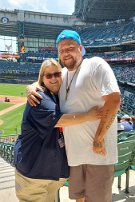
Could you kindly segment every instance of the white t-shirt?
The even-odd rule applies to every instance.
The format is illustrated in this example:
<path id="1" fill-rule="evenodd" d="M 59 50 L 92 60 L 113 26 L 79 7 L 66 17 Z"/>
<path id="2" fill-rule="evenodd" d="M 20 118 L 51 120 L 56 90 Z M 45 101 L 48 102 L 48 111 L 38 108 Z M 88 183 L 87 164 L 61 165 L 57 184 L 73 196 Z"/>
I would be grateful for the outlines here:
<path id="1" fill-rule="evenodd" d="M 64 113 L 82 112 L 86 111 L 95 106 L 100 106 L 100 107 L 104 105 L 104 101 L 101 97 L 109 94 L 113 92 L 119 92 L 119 88 L 115 77 L 113 72 L 108 63 L 104 60 L 98 57 L 94 57 L 90 59 L 84 59 L 81 65 L 78 69 L 72 81 L 68 95 L 67 100 L 65 100 L 66 94 L 67 78 L 67 70 L 65 67 L 63 70 L 63 82 L 60 91 L 60 103 L 61 111 Z M 100 121 L 99 120 L 95 121 L 89 121 L 75 126 L 65 127 L 64 129 L 64 133 L 66 149 L 68 160 L 70 166 L 75 166 L 79 165 L 84 164 L 105 165 L 117 163 L 117 122 L 116 118 L 114 122 L 111 126 L 105 136 L 105 144 L 107 155 L 103 156 L 95 153 L 92 151 L 93 145 L 93 140 Z M 74 72 L 68 72 L 68 74 L 73 74 L 68 76 L 68 80 L 73 76 Z"/>

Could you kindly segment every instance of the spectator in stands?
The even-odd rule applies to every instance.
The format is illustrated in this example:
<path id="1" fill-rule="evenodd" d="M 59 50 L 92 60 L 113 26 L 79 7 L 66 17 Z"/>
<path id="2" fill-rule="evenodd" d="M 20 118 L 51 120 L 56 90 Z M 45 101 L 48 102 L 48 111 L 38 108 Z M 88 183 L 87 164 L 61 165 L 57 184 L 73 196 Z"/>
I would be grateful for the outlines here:
<path id="1" fill-rule="evenodd" d="M 133 126 L 133 130 L 135 130 L 135 116 L 131 116 L 131 118 Z"/>
<path id="2" fill-rule="evenodd" d="M 68 167 L 64 144 L 64 141 L 61 127 L 78 124 L 85 121 L 95 120 L 98 119 L 97 111 L 96 109 L 92 109 L 85 113 L 61 114 L 59 107 L 59 103 L 57 94 L 61 84 L 62 79 L 61 76 L 61 67 L 58 62 L 53 59 L 48 59 L 42 63 L 40 71 L 38 80 L 40 85 L 44 87 L 44 91 L 37 91 L 43 98 L 40 103 L 35 107 L 31 107 L 27 102 L 23 117 L 21 134 L 18 138 L 15 145 L 14 152 L 14 161 L 16 169 L 15 178 L 16 185 L 15 186 L 16 190 L 16 194 L 20 202 L 24 201 L 27 202 L 54 202 L 55 195 L 58 189 L 62 186 L 68 177 Z"/>
<path id="3" fill-rule="evenodd" d="M 59 56 L 65 67 L 63 70 L 63 82 L 60 91 L 60 105 L 62 112 L 68 113 L 87 110 L 95 105 L 95 102 L 99 107 L 103 107 L 103 116 L 100 121 L 96 121 L 84 123 L 77 126 L 69 126 L 64 128 L 64 135 L 68 160 L 70 167 L 69 190 L 69 195 L 71 199 L 76 199 L 77 202 L 81 202 L 85 200 L 87 202 L 108 202 L 112 201 L 112 185 L 114 177 L 114 165 L 117 161 L 117 121 L 115 117 L 118 110 L 120 102 L 120 94 L 116 79 L 109 65 L 102 59 L 98 57 L 94 57 L 89 59 L 83 59 L 82 54 L 82 49 L 81 40 L 77 32 L 70 30 L 64 30 L 58 36 L 57 40 Z M 32 85 L 28 90 L 31 91 L 32 95 L 28 97 L 30 103 L 34 106 L 36 99 L 34 95 L 39 97 Z"/>
<path id="4" fill-rule="evenodd" d="M 117 132 L 119 133 L 123 131 L 124 131 L 124 127 L 121 122 L 121 118 L 118 114 L 117 119 Z"/>
<path id="5" fill-rule="evenodd" d="M 128 132 L 129 131 L 133 130 L 133 125 L 131 119 L 131 117 L 129 115 L 125 114 L 122 118 L 122 124 L 124 127 L 124 131 Z"/>

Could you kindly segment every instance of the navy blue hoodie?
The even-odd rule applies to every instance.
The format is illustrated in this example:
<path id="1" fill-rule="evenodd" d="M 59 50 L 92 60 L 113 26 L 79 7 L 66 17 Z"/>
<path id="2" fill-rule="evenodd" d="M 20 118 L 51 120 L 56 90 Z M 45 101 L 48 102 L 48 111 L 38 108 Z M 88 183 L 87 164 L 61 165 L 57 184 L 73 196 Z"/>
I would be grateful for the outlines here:
<path id="1" fill-rule="evenodd" d="M 30 178 L 36 179 L 40 179 L 59 180 L 59 178 L 67 178 L 69 175 L 69 170 L 65 151 L 65 147 L 61 148 L 58 143 L 58 139 L 61 137 L 60 133 L 59 128 L 53 128 L 62 115 L 60 111 L 58 100 L 54 100 L 52 95 L 49 91 L 43 92 L 39 92 L 43 98 L 40 103 L 35 107 L 30 106 L 27 102 L 26 107 L 23 115 L 21 135 L 18 138 L 15 145 L 14 150 L 14 163 L 17 170 L 23 175 Z"/>

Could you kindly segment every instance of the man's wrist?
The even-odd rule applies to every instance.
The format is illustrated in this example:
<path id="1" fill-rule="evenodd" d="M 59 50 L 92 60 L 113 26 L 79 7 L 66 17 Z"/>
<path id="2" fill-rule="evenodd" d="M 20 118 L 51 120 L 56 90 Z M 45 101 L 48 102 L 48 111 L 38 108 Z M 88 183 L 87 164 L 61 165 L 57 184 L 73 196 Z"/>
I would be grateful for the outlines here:
<path id="1" fill-rule="evenodd" d="M 103 141 L 103 136 L 102 138 L 101 134 L 97 134 L 99 135 L 95 135 L 94 141 L 101 142 Z"/>
<path id="2" fill-rule="evenodd" d="M 95 147 L 102 148 L 102 141 L 100 141 L 94 140 L 93 145 Z"/>

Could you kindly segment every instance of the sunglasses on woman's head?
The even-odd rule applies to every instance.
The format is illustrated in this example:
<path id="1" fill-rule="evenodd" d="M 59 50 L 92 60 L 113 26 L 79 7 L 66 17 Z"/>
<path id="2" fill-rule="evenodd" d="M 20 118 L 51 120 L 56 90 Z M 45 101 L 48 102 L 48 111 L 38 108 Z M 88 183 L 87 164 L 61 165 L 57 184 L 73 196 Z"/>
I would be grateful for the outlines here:
<path id="1" fill-rule="evenodd" d="M 50 73 L 45 74 L 43 75 L 47 78 L 45 79 L 50 79 L 54 77 L 57 78 L 61 77 L 61 72 L 57 72 L 53 73 L 52 74 Z"/>

